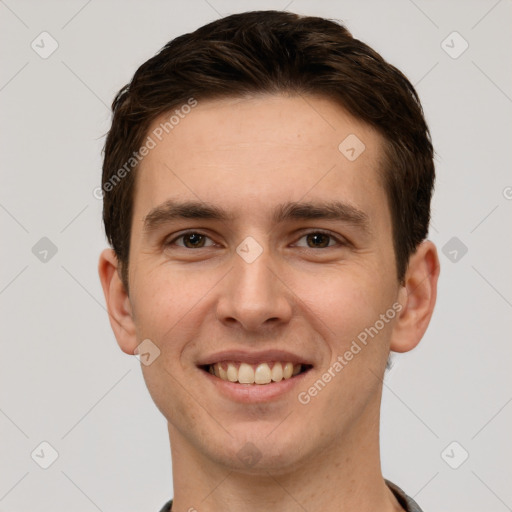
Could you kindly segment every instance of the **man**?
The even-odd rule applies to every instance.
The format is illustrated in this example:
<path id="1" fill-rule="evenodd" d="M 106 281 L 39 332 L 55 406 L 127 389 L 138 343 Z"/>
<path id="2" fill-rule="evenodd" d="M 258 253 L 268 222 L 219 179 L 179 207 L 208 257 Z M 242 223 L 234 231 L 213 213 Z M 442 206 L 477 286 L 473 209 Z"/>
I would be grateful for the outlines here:
<path id="1" fill-rule="evenodd" d="M 406 77 L 336 22 L 274 10 L 231 15 L 171 41 L 154 57 L 142 65 L 113 102 L 113 124 L 106 140 L 103 175 L 105 229 L 112 248 L 101 253 L 99 271 L 114 334 L 123 352 L 139 355 L 149 392 L 168 423 L 172 457 L 174 498 L 161 511 L 282 511 L 363 512 L 420 511 L 419 506 L 398 487 L 382 477 L 379 449 L 379 415 L 384 373 L 389 353 L 412 351 L 426 331 L 435 303 L 439 264 L 435 246 L 427 238 L 434 178 L 433 149 L 417 95 Z"/>

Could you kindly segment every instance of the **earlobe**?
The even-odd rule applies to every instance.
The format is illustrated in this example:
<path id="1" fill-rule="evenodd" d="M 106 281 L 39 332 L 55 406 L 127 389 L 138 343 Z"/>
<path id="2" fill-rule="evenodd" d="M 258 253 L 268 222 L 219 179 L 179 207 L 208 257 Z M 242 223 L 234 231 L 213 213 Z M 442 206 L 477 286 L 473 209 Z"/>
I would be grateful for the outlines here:
<path id="1" fill-rule="evenodd" d="M 418 246 L 415 253 L 410 257 L 403 287 L 400 291 L 402 309 L 394 327 L 390 347 L 391 351 L 400 352 L 407 352 L 416 347 L 425 333 L 433 313 L 437 294 L 437 284 L 440 271 L 440 267 L 436 246 L 431 241 L 425 241 Z"/>
<path id="2" fill-rule="evenodd" d="M 121 349 L 128 354 L 132 356 L 137 345 L 136 332 L 130 300 L 120 276 L 118 260 L 113 249 L 105 249 L 101 254 L 99 260 L 98 269 L 99 275 L 105 298 L 107 308 L 111 325 L 117 341 Z"/>

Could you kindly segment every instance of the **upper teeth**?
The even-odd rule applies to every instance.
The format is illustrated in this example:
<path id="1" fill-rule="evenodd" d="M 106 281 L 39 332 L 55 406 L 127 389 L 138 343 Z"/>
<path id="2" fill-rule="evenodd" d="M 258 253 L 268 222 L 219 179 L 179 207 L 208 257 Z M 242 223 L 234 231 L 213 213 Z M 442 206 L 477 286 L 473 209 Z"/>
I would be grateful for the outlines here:
<path id="1" fill-rule="evenodd" d="M 210 365 L 210 372 L 223 380 L 233 382 L 238 382 L 244 384 L 267 384 L 273 381 L 278 382 L 284 379 L 288 379 L 301 371 L 302 365 L 298 364 L 294 365 L 290 362 L 283 363 L 279 362 L 269 363 L 264 362 L 257 365 L 252 365 L 241 362 L 237 368 L 238 363 L 232 362 L 224 362 Z"/>

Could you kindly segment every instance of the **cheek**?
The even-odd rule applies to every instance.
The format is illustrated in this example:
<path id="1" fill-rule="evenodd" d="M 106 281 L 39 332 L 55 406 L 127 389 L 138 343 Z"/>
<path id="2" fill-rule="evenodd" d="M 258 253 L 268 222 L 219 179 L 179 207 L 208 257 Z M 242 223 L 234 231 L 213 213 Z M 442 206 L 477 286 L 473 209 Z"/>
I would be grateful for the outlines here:
<path id="1" fill-rule="evenodd" d="M 354 340 L 361 339 L 365 340 L 365 332 L 369 340 L 380 340 L 379 345 L 385 348 L 385 341 L 389 336 L 392 321 L 388 321 L 382 327 L 381 316 L 390 308 L 396 298 L 393 293 L 394 287 L 382 272 L 369 272 L 367 268 L 350 271 L 346 268 L 339 268 L 323 278 L 309 276 L 305 273 L 296 289 L 296 293 L 307 307 L 310 320 L 329 342 L 332 358 L 342 355 L 348 350 Z M 378 337 L 373 328 L 378 321 Z M 364 350 L 368 355 L 360 359 L 366 359 L 372 351 Z M 367 329 L 371 330 L 373 337 L 369 335 Z"/>
<path id="2" fill-rule="evenodd" d="M 301 279 L 297 281 L 297 294 L 319 318 L 326 322 L 327 326 L 336 331 L 340 328 L 358 324 L 364 319 L 372 316 L 378 305 L 378 284 L 368 276 L 367 268 L 355 272 L 353 268 L 341 267 L 333 269 L 327 269 L 323 276 L 314 276 L 306 272 L 301 275 Z"/>
<path id="3" fill-rule="evenodd" d="M 186 272 L 170 268 L 170 265 L 163 264 L 138 274 L 144 278 L 135 282 L 132 305 L 138 340 L 150 339 L 160 349 L 161 357 L 156 361 L 170 372 L 178 371 L 178 365 L 184 367 L 190 365 L 190 353 L 196 349 L 196 339 L 203 339 L 203 350 L 208 349 L 209 338 L 203 334 L 215 323 L 214 290 L 223 274 L 216 271 L 195 270 Z"/>
<path id="4" fill-rule="evenodd" d="M 200 408 L 192 390 L 184 391 L 187 386 L 186 381 L 176 376 L 176 372 L 165 360 L 165 354 L 162 354 L 154 363 L 148 366 L 141 365 L 143 375 L 148 391 L 151 396 L 153 401 L 165 418 L 176 426 L 180 426 L 183 431 L 192 431 L 196 422 L 196 416 L 200 414 Z"/>
<path id="5" fill-rule="evenodd" d="M 134 275 L 132 291 L 132 302 L 134 315 L 139 328 L 146 330 L 143 335 L 163 335 L 162 328 L 170 329 L 175 325 L 177 329 L 180 323 L 194 306 L 199 304 L 209 286 L 213 286 L 214 280 L 207 277 L 206 273 L 197 270 L 194 275 L 174 269 L 164 263 L 150 268 L 142 268 Z M 197 274 L 202 275 L 199 279 Z"/>

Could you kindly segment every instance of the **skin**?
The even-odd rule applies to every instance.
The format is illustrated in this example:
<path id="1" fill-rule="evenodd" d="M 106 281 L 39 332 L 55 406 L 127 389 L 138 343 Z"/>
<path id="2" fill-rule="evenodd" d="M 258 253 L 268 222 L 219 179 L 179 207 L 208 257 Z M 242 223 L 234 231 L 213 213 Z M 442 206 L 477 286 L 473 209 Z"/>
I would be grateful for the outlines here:
<path id="1" fill-rule="evenodd" d="M 324 97 L 271 95 L 201 102 L 145 157 L 137 174 L 129 269 L 129 296 L 121 281 L 118 262 L 111 248 L 100 254 L 99 272 L 113 329 L 120 348 L 129 355 L 147 337 L 162 351 L 152 364 L 141 367 L 152 398 L 168 422 L 174 482 L 174 511 L 262 511 L 396 511 L 402 509 L 382 478 L 379 449 L 379 418 L 383 376 L 389 351 L 406 352 L 417 346 L 429 323 L 435 303 L 439 264 L 435 246 L 429 240 L 422 243 L 411 257 L 403 286 L 396 277 L 390 210 L 379 176 L 382 136 Z M 203 357 L 224 349 L 262 350 L 284 349 L 307 358 L 313 366 L 298 387 L 284 396 L 265 403 L 239 404 L 221 395 L 195 364 Z M 288 202 L 342 201 L 366 214 L 369 229 L 341 220 L 314 219 L 274 222 L 271 213 L 276 205 Z M 149 233 L 144 231 L 144 219 L 151 210 L 169 199 L 206 202 L 225 209 L 233 217 L 229 220 L 175 219 Z M 402 309 L 306 406 L 297 400 L 297 393 L 308 390 L 365 329 L 397 302 Z M 367 147 L 352 163 L 337 148 L 349 134 L 355 134 Z M 249 265 L 235 249 L 249 235 L 264 249 L 260 256 Z M 187 248 L 183 238 L 173 241 L 187 229 L 206 235 L 205 247 Z M 236 456 L 248 441 L 256 445 L 260 458 L 252 467 Z M 320 245 L 306 236 L 318 230 L 329 231 L 334 238 L 320 238 Z M 156 121 L 149 133 L 166 117 Z"/>

